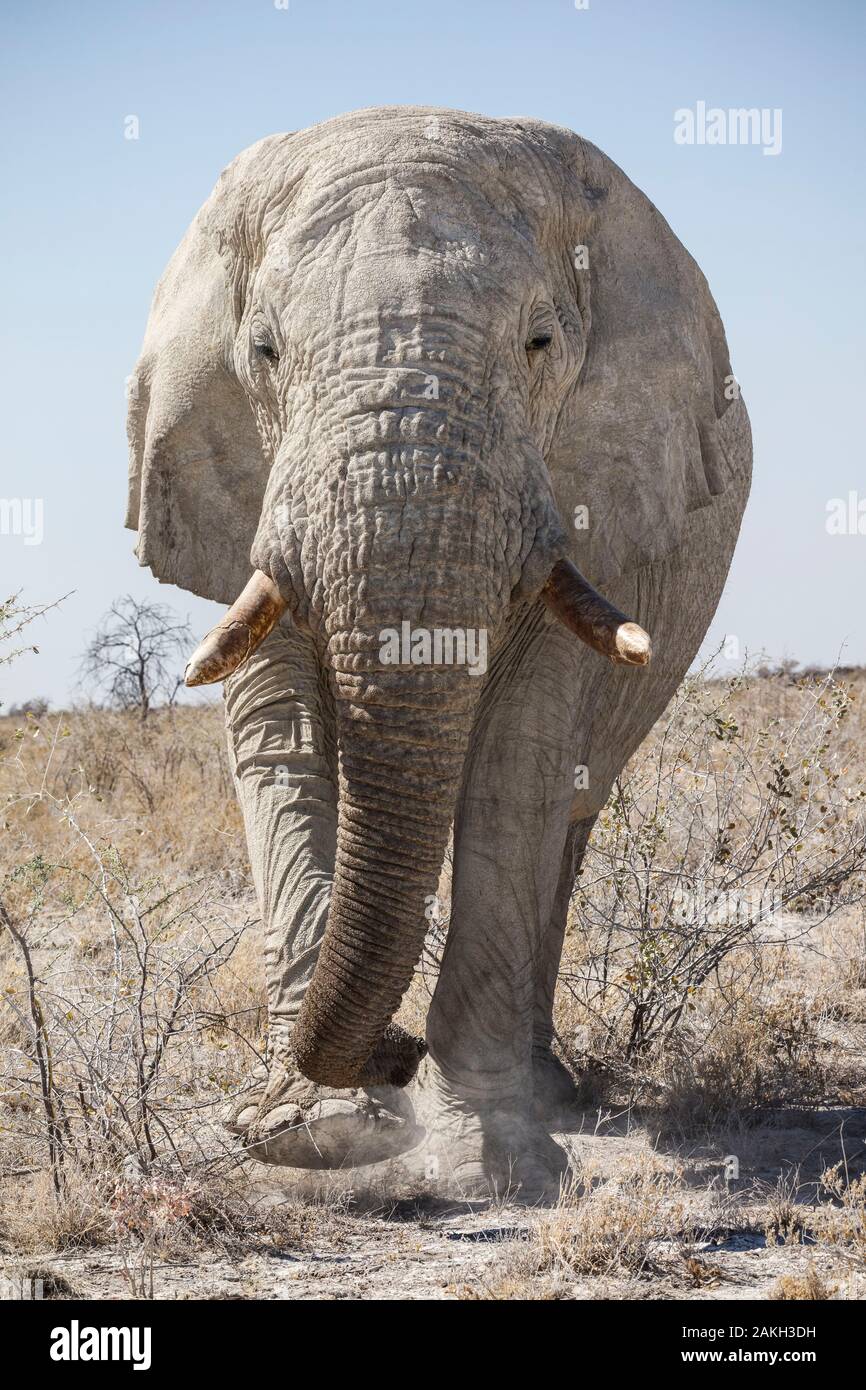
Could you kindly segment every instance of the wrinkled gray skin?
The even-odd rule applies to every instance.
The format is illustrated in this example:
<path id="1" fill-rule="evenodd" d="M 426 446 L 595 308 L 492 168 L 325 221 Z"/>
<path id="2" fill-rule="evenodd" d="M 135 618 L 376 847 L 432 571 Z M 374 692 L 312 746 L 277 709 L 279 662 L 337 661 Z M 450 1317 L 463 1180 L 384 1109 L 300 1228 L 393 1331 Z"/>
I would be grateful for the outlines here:
<path id="1" fill-rule="evenodd" d="M 444 1177 L 466 1196 L 517 1184 L 533 1198 L 555 1188 L 566 1159 L 549 1133 L 572 1088 L 550 1051 L 552 999 L 569 896 L 591 826 L 621 768 L 661 713 L 700 645 L 721 594 L 748 492 L 751 458 L 748 417 L 734 386 L 720 317 L 700 271 L 651 204 L 601 151 L 566 130 L 532 120 L 497 120 L 445 110 L 382 107 L 259 142 L 228 167 L 169 265 L 155 296 L 131 409 L 130 527 L 139 529 L 137 556 L 159 579 L 229 604 L 257 566 L 277 583 L 291 614 L 225 685 L 230 744 L 266 930 L 271 1028 L 270 1084 L 234 1116 L 260 1158 L 306 1166 L 367 1161 L 417 1141 L 408 1095 Z M 366 1065 L 413 974 L 452 819 L 454 824 L 453 904 L 447 947 L 427 1026 L 428 1055 L 411 1090 L 362 1088 Z M 613 666 L 559 625 L 537 596 L 553 565 L 563 554 L 654 639 L 649 670 Z M 379 633 L 407 619 L 414 627 L 488 629 L 492 660 L 483 680 L 462 667 L 382 666 Z M 588 768 L 586 788 L 575 792 L 575 767 Z"/>

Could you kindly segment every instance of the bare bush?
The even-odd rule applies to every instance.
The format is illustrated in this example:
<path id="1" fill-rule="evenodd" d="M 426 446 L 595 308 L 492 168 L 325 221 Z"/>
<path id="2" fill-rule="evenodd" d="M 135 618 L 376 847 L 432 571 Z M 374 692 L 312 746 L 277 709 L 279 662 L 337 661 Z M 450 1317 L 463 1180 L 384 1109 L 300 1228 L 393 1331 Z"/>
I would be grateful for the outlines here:
<path id="1" fill-rule="evenodd" d="M 184 1164 L 214 1152 L 205 1121 L 217 1096 L 238 1081 L 237 1068 L 218 1068 L 219 1049 L 204 1066 L 198 1039 L 214 1012 L 227 1016 L 212 982 L 230 957 L 245 926 L 223 921 L 205 881 L 167 892 L 157 881 L 133 882 L 121 861 L 95 851 L 92 873 L 36 860 L 22 866 L 3 888 L 14 890 L 19 916 L 0 908 L 0 920 L 11 937 L 24 970 L 19 984 L 7 984 L 3 1003 L 21 1028 L 21 1042 L 4 1047 L 0 1079 L 5 1105 L 17 1117 L 16 1136 L 29 1151 L 43 1137 L 56 1191 L 62 1187 L 64 1166 L 71 1160 L 86 1167 L 116 1169 L 131 1156 L 148 1167 L 165 1154 Z M 106 948 L 65 958 L 61 967 L 47 968 L 65 929 L 86 909 L 94 906 L 104 914 Z"/>
<path id="2" fill-rule="evenodd" d="M 4 713 L 10 718 L 38 720 L 44 718 L 50 708 L 50 702 L 44 697 L 35 697 L 10 706 Z"/>
<path id="3" fill-rule="evenodd" d="M 264 1041 L 263 994 L 247 938 L 253 904 L 242 874 L 226 876 L 225 861 L 242 863 L 242 832 L 231 802 L 228 821 L 221 803 L 229 795 L 218 716 L 198 745 L 192 713 L 162 716 L 146 740 L 133 740 L 127 716 L 89 713 L 53 721 L 2 725 L 3 777 L 6 796 L 5 862 L 0 873 L 0 1118 L 4 1134 L 3 1161 L 8 1171 L 44 1165 L 52 1184 L 59 1233 L 68 1218 L 86 1240 L 95 1228 L 80 1197 L 84 1189 L 104 1203 L 130 1161 L 140 1170 L 187 1174 L 224 1156 L 228 1146 L 215 1114 L 222 1098 L 262 1056 Z M 92 751 L 111 755 L 103 774 L 117 794 L 96 789 L 83 762 Z M 240 983 L 230 963 L 241 940 L 249 983 Z M 199 836 L 213 844 L 212 865 L 195 866 Z M 148 809 L 173 808 L 151 831 Z M 83 736 L 72 756 L 70 741 L 77 731 Z M 166 837 L 174 833 L 178 849 L 173 857 Z M 207 794 L 214 796 L 214 815 L 207 815 Z M 101 717 L 104 732 L 100 743 L 94 721 Z M 164 860 L 160 875 L 150 867 L 157 858 Z M 177 780 L 163 775 L 168 760 Z"/>
<path id="4" fill-rule="evenodd" d="M 0 602 L 0 665 L 8 665 L 23 653 L 38 653 L 38 647 L 29 642 L 18 646 L 9 645 L 18 639 L 28 626 L 58 605 L 63 599 L 44 605 L 31 605 L 22 603 L 20 590 Z"/>
<path id="5" fill-rule="evenodd" d="M 574 900 L 561 977 L 557 1026 L 567 1056 L 579 1069 L 590 1058 L 634 1075 L 686 1063 L 699 1075 L 709 1038 L 728 1044 L 716 1050 L 716 1069 L 728 1074 L 747 1103 L 761 1104 L 772 1086 L 794 1092 L 798 1075 L 818 1081 L 808 1023 L 812 1002 L 780 999 L 770 1012 L 757 1002 L 768 970 L 785 950 L 863 901 L 866 846 L 866 790 L 845 735 L 856 694 L 832 675 L 771 689 L 767 708 L 756 703 L 753 683 L 745 674 L 719 683 L 706 671 L 686 682 L 652 735 L 619 781 L 595 828 Z M 768 1043 L 751 1082 L 736 1060 L 746 1036 L 760 1031 Z"/>
<path id="6" fill-rule="evenodd" d="M 82 663 L 82 675 L 107 697 L 110 703 L 121 709 L 137 709 L 142 721 L 146 719 L 152 705 L 161 698 L 171 705 L 183 684 L 182 665 L 179 672 L 176 664 L 184 659 L 193 642 L 193 633 L 188 623 L 178 621 L 170 608 L 165 605 L 138 601 L 128 595 L 113 603 L 87 648 Z"/>

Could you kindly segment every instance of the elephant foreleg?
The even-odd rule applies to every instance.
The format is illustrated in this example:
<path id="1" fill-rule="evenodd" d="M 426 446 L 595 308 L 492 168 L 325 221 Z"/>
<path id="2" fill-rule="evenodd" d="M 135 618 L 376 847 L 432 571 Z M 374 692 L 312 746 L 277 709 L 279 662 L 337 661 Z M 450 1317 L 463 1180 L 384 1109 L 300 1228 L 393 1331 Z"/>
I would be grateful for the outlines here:
<path id="1" fill-rule="evenodd" d="M 473 734 L 471 752 L 455 822 L 451 921 L 438 985 L 428 1014 L 427 1039 L 431 1055 L 418 1089 L 431 1148 L 467 1193 L 519 1185 L 525 1193 L 555 1192 L 568 1162 L 533 1112 L 533 1048 L 539 975 L 550 968 L 547 942 L 573 801 L 575 711 L 569 694 L 574 684 L 573 649 L 536 609 L 522 616 L 492 677 Z"/>
<path id="2" fill-rule="evenodd" d="M 292 1031 L 314 970 L 326 923 L 334 869 L 337 815 L 336 765 L 330 696 L 311 641 L 288 624 L 279 626 L 224 685 L 230 763 L 244 820 L 251 865 L 263 921 L 269 1024 L 268 1065 L 229 1106 L 225 1123 L 233 1133 L 245 1136 L 250 1154 L 266 1162 L 306 1168 L 350 1166 L 382 1160 L 416 1143 L 419 1136 L 409 1103 L 391 1086 L 341 1092 L 315 1085 L 300 1074 L 292 1054 Z"/>
<path id="3" fill-rule="evenodd" d="M 536 979 L 532 1047 L 535 1112 L 551 1130 L 568 1128 L 577 1101 L 576 1087 L 569 1072 L 552 1050 L 554 1035 L 553 1009 L 555 993 L 569 909 L 574 889 L 597 813 L 569 824 L 551 915 L 542 944 Z"/>
<path id="4" fill-rule="evenodd" d="M 262 913 L 271 1052 L 286 1048 L 304 994 L 312 976 L 326 921 L 336 845 L 337 792 L 325 692 L 321 684 L 311 643 L 287 626 L 280 625 L 245 664 L 225 682 L 225 704 L 230 762 L 243 815 L 254 881 Z"/>

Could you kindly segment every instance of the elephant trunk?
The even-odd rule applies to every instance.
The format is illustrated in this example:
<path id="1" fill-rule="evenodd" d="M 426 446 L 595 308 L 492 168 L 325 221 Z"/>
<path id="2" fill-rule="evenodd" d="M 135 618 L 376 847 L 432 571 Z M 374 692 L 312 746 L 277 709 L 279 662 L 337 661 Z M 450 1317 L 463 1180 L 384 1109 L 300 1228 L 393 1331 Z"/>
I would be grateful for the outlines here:
<path id="1" fill-rule="evenodd" d="M 314 976 L 306 994 L 294 1032 L 293 1047 L 300 1069 L 312 1080 L 335 1087 L 357 1086 L 365 1062 L 381 1039 L 409 984 L 423 945 L 427 922 L 424 909 L 435 894 L 455 805 L 471 724 L 475 682 L 462 670 L 442 672 L 337 672 L 339 771 L 339 809 L 335 871 L 328 921 Z"/>

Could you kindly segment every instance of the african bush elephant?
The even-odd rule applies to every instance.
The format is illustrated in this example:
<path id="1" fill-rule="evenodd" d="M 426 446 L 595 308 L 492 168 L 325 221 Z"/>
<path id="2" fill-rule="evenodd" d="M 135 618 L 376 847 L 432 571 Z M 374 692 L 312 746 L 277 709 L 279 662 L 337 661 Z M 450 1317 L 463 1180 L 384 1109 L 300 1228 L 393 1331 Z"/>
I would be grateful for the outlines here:
<path id="1" fill-rule="evenodd" d="M 567 1160 L 549 1131 L 573 1084 L 551 1051 L 553 995 L 570 893 L 591 826 L 617 774 L 663 710 L 694 657 L 716 608 L 734 548 L 751 476 L 751 437 L 718 313 L 701 272 L 648 200 L 602 152 L 567 130 L 531 119 L 494 119 L 446 110 L 392 107 L 369 109 L 256 143 L 227 168 L 172 259 L 155 295 L 130 410 L 131 472 L 127 525 L 138 530 L 137 558 L 161 580 L 237 606 L 195 654 L 188 680 L 225 679 L 228 739 L 265 926 L 270 1019 L 269 1070 L 232 1117 L 258 1158 L 300 1166 L 369 1162 L 424 1140 L 463 1194 L 510 1182 L 534 1197 L 556 1186 Z M 423 1044 L 390 1022 L 413 975 L 453 825 L 451 927 Z"/>

